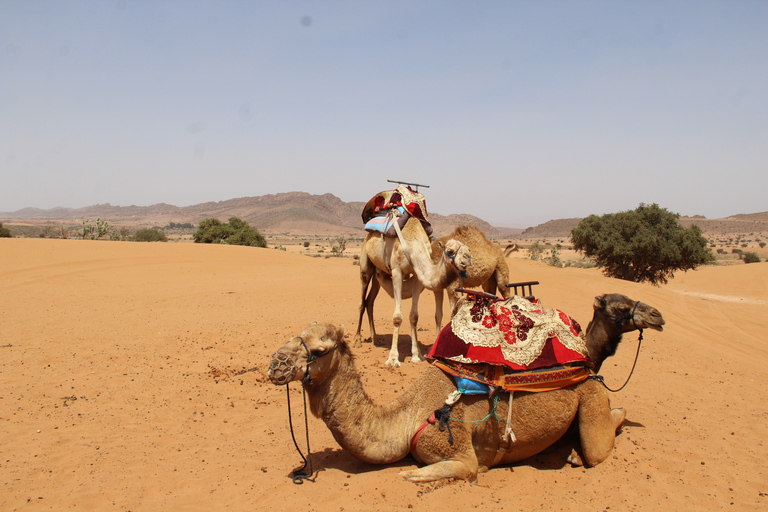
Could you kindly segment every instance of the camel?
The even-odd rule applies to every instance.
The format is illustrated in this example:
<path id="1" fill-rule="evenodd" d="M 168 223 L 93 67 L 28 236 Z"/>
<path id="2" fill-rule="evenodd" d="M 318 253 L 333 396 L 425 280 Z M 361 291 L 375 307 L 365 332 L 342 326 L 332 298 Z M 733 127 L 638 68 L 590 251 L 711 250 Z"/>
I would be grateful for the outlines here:
<path id="1" fill-rule="evenodd" d="M 448 290 L 449 310 L 453 309 L 456 299 L 455 290 L 460 287 L 471 288 L 481 286 L 486 292 L 493 293 L 498 289 L 500 295 L 507 299 L 510 295 L 510 289 L 506 286 L 509 280 L 509 271 L 505 256 L 499 245 L 487 239 L 484 233 L 474 225 L 458 226 L 451 234 L 432 242 L 432 258 L 435 265 L 443 252 L 441 248 L 451 240 L 459 241 L 468 247 L 472 256 L 472 265 L 467 268 L 463 277 L 456 271 L 446 277 L 453 277 L 443 285 L 432 289 L 435 299 L 435 335 L 439 334 L 442 327 L 443 309 L 443 291 Z M 372 340 L 375 344 L 376 338 L 373 311 L 374 302 L 380 288 L 384 289 L 390 297 L 395 297 L 392 276 L 377 270 L 368 295 L 364 299 L 364 305 L 368 317 Z M 416 287 L 421 292 L 420 282 L 413 275 L 403 281 L 401 291 L 401 299 L 411 298 Z M 361 321 L 359 321 L 355 339 L 361 339 Z"/>
<path id="2" fill-rule="evenodd" d="M 516 243 L 510 243 L 505 247 L 504 252 L 505 257 L 509 257 L 512 253 L 517 252 L 519 252 L 520 248 L 518 244 Z"/>
<path id="3" fill-rule="evenodd" d="M 418 303 L 420 293 L 423 288 L 433 289 L 445 287 L 457 274 L 466 272 L 472 263 L 472 256 L 466 245 L 456 240 L 449 240 L 439 245 L 436 257 L 434 259 L 428 236 L 421 223 L 416 217 L 410 217 L 402 229 L 402 236 L 406 243 L 405 249 L 399 238 L 386 237 L 376 233 L 369 233 L 361 246 L 360 269 L 362 295 L 359 311 L 358 330 L 353 343 L 358 346 L 361 342 L 360 329 L 363 313 L 366 309 L 366 293 L 376 269 L 391 276 L 392 294 L 395 300 L 395 310 L 393 316 L 393 332 L 390 352 L 385 364 L 394 367 L 400 367 L 398 346 L 400 326 L 402 322 L 402 286 L 405 279 L 409 274 L 414 274 L 415 278 L 409 286 L 412 303 L 409 317 L 411 328 L 412 362 L 421 362 L 423 358 L 417 337 Z M 374 296 L 378 292 L 377 279 L 372 286 Z M 369 320 L 373 329 L 373 320 L 369 315 Z"/>
<path id="4" fill-rule="evenodd" d="M 401 460 L 410 453 L 424 466 L 400 473 L 411 482 L 427 482 L 451 478 L 475 481 L 478 473 L 496 466 L 520 461 L 540 452 L 560 439 L 578 415 L 577 427 L 580 435 L 581 455 L 574 451 L 568 462 L 593 466 L 605 460 L 613 449 L 616 433 L 627 415 L 623 409 L 611 409 L 606 389 L 599 381 L 588 379 L 564 389 L 536 393 L 516 392 L 512 401 L 489 399 L 487 395 L 462 395 L 450 411 L 449 432 L 442 431 L 439 422 L 431 423 L 426 420 L 445 405 L 446 397 L 457 389 L 453 379 L 432 364 L 427 367 L 409 390 L 387 405 L 378 405 L 367 395 L 355 366 L 350 347 L 344 339 L 344 328 L 328 324 L 313 323 L 273 354 L 268 377 L 276 385 L 286 385 L 292 381 L 302 381 L 312 414 L 323 419 L 338 443 L 360 460 L 374 464 L 386 464 Z M 622 333 L 637 329 L 650 328 L 661 332 L 664 320 L 658 310 L 644 303 L 632 301 L 623 295 L 613 294 L 595 298 L 594 315 L 588 329 L 589 352 L 596 367 L 619 343 Z M 502 434 L 507 426 L 508 403 L 512 409 L 510 426 L 516 437 L 513 441 Z"/>

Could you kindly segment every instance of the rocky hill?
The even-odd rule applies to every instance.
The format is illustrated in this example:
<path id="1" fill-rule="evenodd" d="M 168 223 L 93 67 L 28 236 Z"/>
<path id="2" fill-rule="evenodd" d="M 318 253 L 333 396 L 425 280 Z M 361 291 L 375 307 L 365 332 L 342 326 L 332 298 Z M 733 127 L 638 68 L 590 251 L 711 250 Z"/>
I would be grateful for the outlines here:
<path id="1" fill-rule="evenodd" d="M 128 225 L 132 227 L 166 226 L 172 222 L 179 224 L 188 223 L 196 225 L 205 218 L 216 218 L 225 221 L 231 217 L 239 217 L 265 233 L 351 235 L 360 235 L 364 233 L 361 215 L 365 202 L 345 202 L 332 194 L 314 195 L 302 192 L 290 192 L 253 197 L 246 197 L 182 207 L 161 203 L 149 206 L 115 206 L 103 204 L 76 209 L 68 208 L 56 208 L 47 210 L 27 208 L 14 212 L 0 212 L 0 219 L 10 224 L 16 222 L 43 223 L 48 222 L 79 223 L 80 219 L 107 219 L 115 225 Z M 500 232 L 484 220 L 468 214 L 451 214 L 446 216 L 430 212 L 429 219 L 437 236 L 450 233 L 457 225 L 470 223 L 476 225 L 491 237 L 499 236 Z"/>

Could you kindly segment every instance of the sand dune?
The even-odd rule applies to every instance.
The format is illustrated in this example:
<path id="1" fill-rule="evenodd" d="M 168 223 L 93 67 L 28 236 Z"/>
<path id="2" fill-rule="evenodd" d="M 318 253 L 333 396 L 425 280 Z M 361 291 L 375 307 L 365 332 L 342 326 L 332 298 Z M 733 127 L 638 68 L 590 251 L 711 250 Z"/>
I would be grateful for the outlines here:
<path id="1" fill-rule="evenodd" d="M 593 296 L 618 291 L 658 307 L 668 321 L 664 332 L 646 332 L 638 367 L 628 387 L 612 397 L 613 405 L 627 407 L 629 423 L 621 430 L 612 458 L 592 469 L 573 468 L 565 463 L 565 452 L 555 449 L 512 467 L 497 468 L 480 475 L 476 484 L 415 485 L 402 480 L 397 471 L 416 465 L 410 458 L 391 466 L 368 466 L 340 449 L 319 419 L 308 419 L 314 467 L 320 470 L 314 481 L 295 486 L 287 476 L 300 462 L 288 430 L 285 387 L 275 388 L 265 377 L 270 354 L 314 319 L 346 324 L 348 333 L 356 328 L 359 290 L 358 269 L 350 259 L 318 259 L 276 250 L 189 244 L 152 244 L 26 239 L 0 239 L 0 478 L 0 510 L 403 510 L 695 510 L 765 510 L 768 506 L 768 389 L 763 381 L 768 363 L 768 264 L 709 267 L 680 275 L 661 288 L 606 278 L 596 269 L 558 269 L 530 260 L 509 259 L 513 280 L 540 280 L 536 292 L 546 307 L 560 308 L 587 326 Z M 399 370 L 382 367 L 388 349 L 367 344 L 356 354 L 369 394 L 382 403 L 400 394 L 423 366 L 405 363 Z M 603 366 L 607 383 L 618 385 L 627 377 L 637 344 L 635 335 L 627 335 L 617 355 Z M 429 345 L 434 336 L 432 299 L 428 296 L 421 301 L 421 343 Z M 375 312 L 381 335 L 391 333 L 392 300 L 381 296 Z M 303 437 L 300 390 L 290 387 L 301 441 Z"/>

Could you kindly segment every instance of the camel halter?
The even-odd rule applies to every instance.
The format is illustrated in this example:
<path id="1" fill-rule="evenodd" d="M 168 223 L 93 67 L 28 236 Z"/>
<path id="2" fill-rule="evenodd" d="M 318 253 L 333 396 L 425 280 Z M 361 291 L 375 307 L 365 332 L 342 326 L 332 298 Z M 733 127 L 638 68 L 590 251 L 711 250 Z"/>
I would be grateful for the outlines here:
<path id="1" fill-rule="evenodd" d="M 309 440 L 306 389 L 307 384 L 312 385 L 309 366 L 312 363 L 316 362 L 319 358 L 329 354 L 336 348 L 336 345 L 321 355 L 317 355 L 310 352 L 303 338 L 299 336 L 299 339 L 307 354 L 307 362 L 304 376 L 302 379 L 302 391 L 304 410 L 305 433 L 306 437 L 307 453 L 306 458 L 297 443 L 293 428 L 289 386 L 290 382 L 286 384 L 286 389 L 288 409 L 288 418 L 291 435 L 295 447 L 303 461 L 303 465 L 292 472 L 291 476 L 293 483 L 298 485 L 303 484 L 304 480 L 311 479 L 314 473 L 311 458 L 311 452 Z M 309 466 L 308 472 L 303 471 Z"/>
<path id="2" fill-rule="evenodd" d="M 631 371 L 623 385 L 617 389 L 612 389 L 605 384 L 603 376 L 598 375 L 590 376 L 590 379 L 597 380 L 610 392 L 619 392 L 627 385 L 633 374 L 639 355 L 640 348 L 643 337 L 643 329 L 638 326 L 635 320 L 635 313 L 640 301 L 636 301 L 631 313 L 621 316 L 615 316 L 602 309 L 596 310 L 599 312 L 615 321 L 620 330 L 626 322 L 628 324 L 630 320 L 639 332 L 637 350 Z"/>

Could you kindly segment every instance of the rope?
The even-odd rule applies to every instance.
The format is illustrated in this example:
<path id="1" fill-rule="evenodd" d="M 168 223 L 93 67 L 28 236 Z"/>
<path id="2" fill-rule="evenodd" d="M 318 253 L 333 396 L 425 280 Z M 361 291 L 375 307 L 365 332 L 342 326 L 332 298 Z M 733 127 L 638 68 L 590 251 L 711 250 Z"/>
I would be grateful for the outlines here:
<path id="1" fill-rule="evenodd" d="M 491 412 L 485 417 L 479 420 L 468 420 L 457 418 L 451 416 L 450 419 L 452 420 L 459 421 L 467 423 L 481 423 L 491 418 L 491 417 L 495 417 L 497 420 L 500 419 L 496 413 L 498 402 L 498 394 L 492 398 L 493 404 Z"/>
<path id="2" fill-rule="evenodd" d="M 608 391 L 613 392 L 618 392 L 622 390 L 628 383 L 632 376 L 638 360 L 640 348 L 643 337 L 643 332 L 640 328 L 639 333 L 637 350 L 633 365 L 628 377 L 622 386 L 616 390 L 612 389 L 606 385 L 602 376 L 598 375 L 590 376 L 590 379 L 599 381 Z"/>
<path id="3" fill-rule="evenodd" d="M 303 461 L 303 466 L 294 470 L 291 476 L 293 483 L 298 485 L 303 484 L 303 481 L 312 477 L 313 473 L 313 468 L 311 460 L 311 453 L 309 441 L 308 424 L 307 410 L 306 391 L 303 389 L 305 429 L 307 448 L 307 457 L 304 456 L 297 443 L 292 422 L 292 416 L 290 398 L 290 392 L 288 384 L 286 385 L 288 408 L 288 413 L 289 425 L 292 439 L 297 450 Z M 303 472 L 309 465 L 309 473 Z"/>

